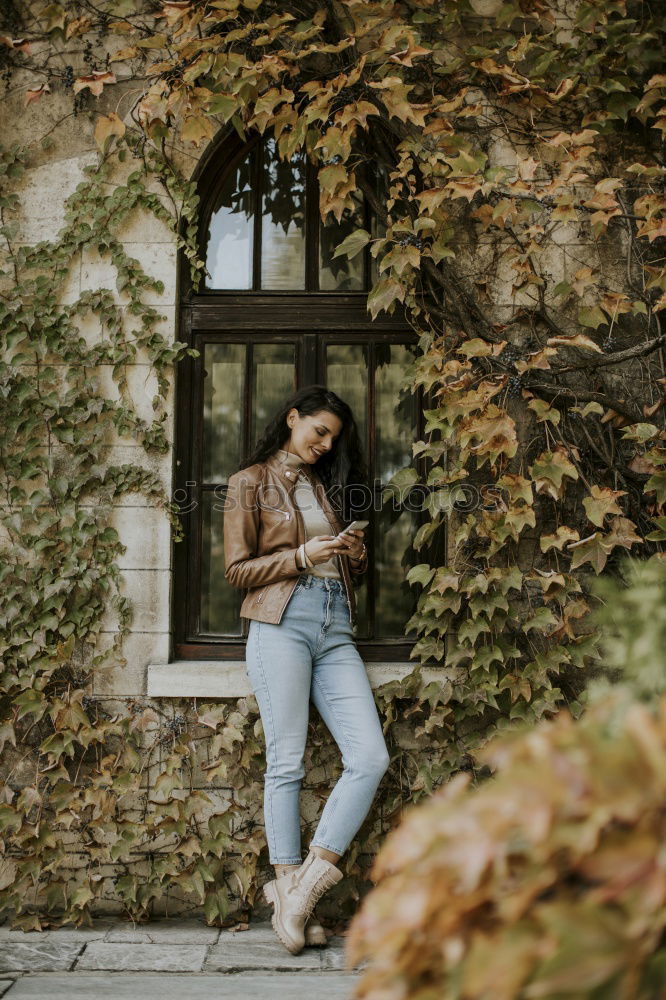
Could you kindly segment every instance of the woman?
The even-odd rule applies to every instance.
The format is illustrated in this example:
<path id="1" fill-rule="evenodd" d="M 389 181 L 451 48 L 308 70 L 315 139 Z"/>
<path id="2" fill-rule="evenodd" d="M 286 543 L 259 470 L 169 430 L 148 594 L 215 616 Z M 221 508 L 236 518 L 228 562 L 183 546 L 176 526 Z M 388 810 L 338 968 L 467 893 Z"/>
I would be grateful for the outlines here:
<path id="1" fill-rule="evenodd" d="M 224 535 L 226 578 L 232 585 L 248 589 L 240 613 L 250 621 L 245 664 L 260 708 L 266 742 L 264 815 L 271 862 L 276 878 L 263 889 L 273 908 L 273 926 L 283 944 L 295 955 L 307 944 L 326 944 L 325 933 L 310 916 L 319 897 L 343 877 L 336 865 L 365 818 L 389 760 L 370 685 L 352 635 L 356 604 L 350 575 L 364 573 L 367 561 L 362 529 L 344 532 L 343 521 L 349 519 L 352 488 L 363 477 L 357 428 L 350 408 L 334 393 L 319 385 L 300 390 L 287 401 L 266 429 L 247 464 L 229 480 Z M 344 770 L 326 804 L 306 858 L 302 863 L 299 799 L 311 698 L 341 751 Z M 329 499 L 334 493 L 341 499 L 336 511 Z"/>

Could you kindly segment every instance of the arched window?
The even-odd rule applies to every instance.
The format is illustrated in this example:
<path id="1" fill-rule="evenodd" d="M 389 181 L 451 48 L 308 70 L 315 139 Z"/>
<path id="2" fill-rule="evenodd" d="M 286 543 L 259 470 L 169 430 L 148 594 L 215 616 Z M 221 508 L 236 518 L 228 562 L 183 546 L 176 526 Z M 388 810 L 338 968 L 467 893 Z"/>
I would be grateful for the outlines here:
<path id="1" fill-rule="evenodd" d="M 413 592 L 404 579 L 414 554 L 409 545 L 420 520 L 418 511 L 398 511 L 380 502 L 383 484 L 411 459 L 411 443 L 421 435 L 419 399 L 401 389 L 404 367 L 412 358 L 415 338 L 401 317 L 393 316 L 371 322 L 366 307 L 367 290 L 372 281 L 372 258 L 364 252 L 351 261 L 333 257 L 334 248 L 357 227 L 375 228 L 363 198 L 338 221 L 321 224 L 315 168 L 303 159 L 279 160 L 272 140 L 257 139 L 243 148 L 226 147 L 226 158 L 211 157 L 201 176 L 200 251 L 209 271 L 204 286 L 195 292 L 183 272 L 179 336 L 200 352 L 199 357 L 184 359 L 178 373 L 175 487 L 183 510 L 184 540 L 176 545 L 174 596 L 175 655 L 177 659 L 234 659 L 242 656 L 246 630 L 239 616 L 241 594 L 224 581 L 222 505 L 228 480 L 282 401 L 301 384 L 325 383 L 352 406 L 364 441 L 374 495 L 372 522 L 367 534 L 370 568 L 359 591 L 359 646 L 366 659 L 406 659 L 411 645 L 404 637 L 404 625 L 413 608 Z"/>

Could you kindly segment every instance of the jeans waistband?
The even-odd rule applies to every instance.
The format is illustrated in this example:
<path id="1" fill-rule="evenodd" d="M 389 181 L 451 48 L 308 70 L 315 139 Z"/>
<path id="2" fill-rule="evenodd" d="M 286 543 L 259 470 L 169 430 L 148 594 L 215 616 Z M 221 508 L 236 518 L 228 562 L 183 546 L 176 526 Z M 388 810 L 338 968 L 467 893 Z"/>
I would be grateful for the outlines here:
<path id="1" fill-rule="evenodd" d="M 325 577 L 320 577 L 309 574 L 299 577 L 298 586 L 305 588 L 310 588 L 314 586 L 324 589 L 331 592 L 337 592 L 346 596 L 344 585 L 341 579 Z"/>

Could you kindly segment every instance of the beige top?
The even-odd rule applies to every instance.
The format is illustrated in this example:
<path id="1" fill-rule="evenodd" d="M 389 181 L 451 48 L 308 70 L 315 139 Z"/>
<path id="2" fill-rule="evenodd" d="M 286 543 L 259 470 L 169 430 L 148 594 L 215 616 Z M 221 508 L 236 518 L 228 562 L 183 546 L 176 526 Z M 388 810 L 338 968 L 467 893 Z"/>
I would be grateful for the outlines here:
<path id="1" fill-rule="evenodd" d="M 317 500 L 310 482 L 305 475 L 300 475 L 297 480 L 294 492 L 294 501 L 302 515 L 305 529 L 306 541 L 318 535 L 333 535 L 333 530 Z M 327 561 L 309 567 L 308 573 L 314 576 L 340 579 L 340 575 L 336 556 Z M 276 454 L 288 467 L 298 471 L 302 467 L 303 463 L 299 457 L 280 448 Z"/>

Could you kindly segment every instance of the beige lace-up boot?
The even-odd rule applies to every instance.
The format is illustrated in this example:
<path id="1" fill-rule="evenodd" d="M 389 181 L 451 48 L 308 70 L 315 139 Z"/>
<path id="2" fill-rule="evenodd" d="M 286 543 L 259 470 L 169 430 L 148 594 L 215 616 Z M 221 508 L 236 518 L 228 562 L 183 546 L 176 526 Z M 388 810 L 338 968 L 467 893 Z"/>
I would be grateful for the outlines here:
<path id="1" fill-rule="evenodd" d="M 313 912 L 313 914 L 306 923 L 304 933 L 306 947 L 326 947 L 329 943 L 324 929 Z M 297 864 L 280 866 L 280 870 L 278 875 L 278 868 L 276 865 L 276 877 L 282 877 L 295 871 L 301 866 Z"/>
<path id="2" fill-rule="evenodd" d="M 305 944 L 305 926 L 320 898 L 342 878 L 342 872 L 329 862 L 310 852 L 304 862 L 296 871 L 267 883 L 264 887 L 265 899 L 273 906 L 272 925 L 277 935 L 288 950 L 293 954 L 299 954 Z"/>

